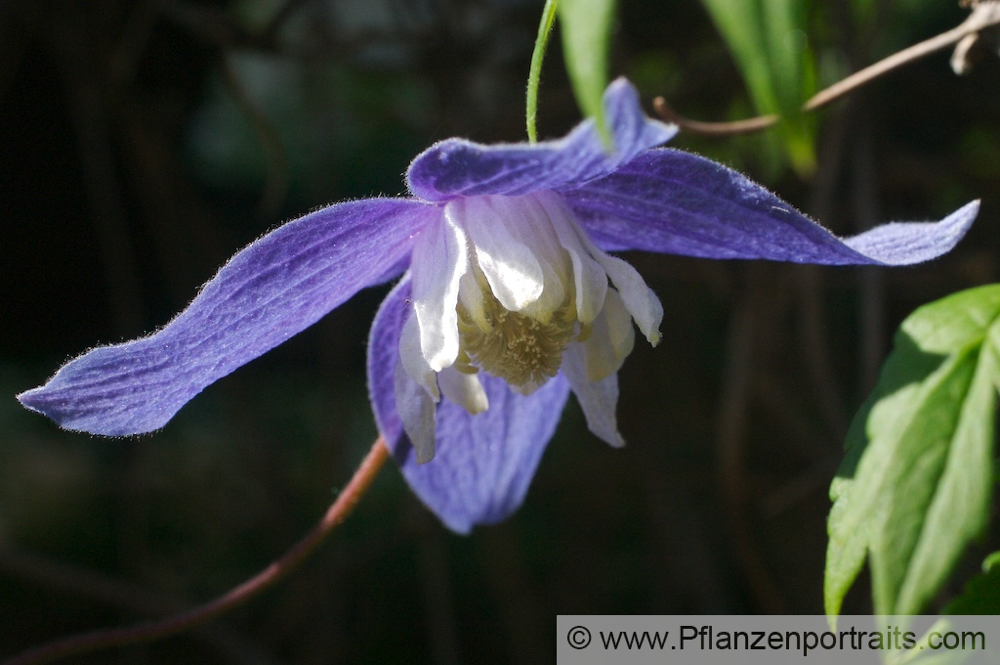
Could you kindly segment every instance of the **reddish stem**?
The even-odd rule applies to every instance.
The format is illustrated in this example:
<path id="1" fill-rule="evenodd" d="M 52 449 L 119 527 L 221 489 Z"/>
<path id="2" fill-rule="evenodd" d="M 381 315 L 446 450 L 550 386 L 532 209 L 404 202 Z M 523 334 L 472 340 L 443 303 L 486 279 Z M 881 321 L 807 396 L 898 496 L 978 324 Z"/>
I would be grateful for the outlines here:
<path id="1" fill-rule="evenodd" d="M 379 437 L 347 485 L 327 511 L 316 527 L 277 560 L 256 575 L 212 601 L 190 610 L 161 619 L 127 627 L 101 630 L 73 635 L 33 648 L 5 661 L 1 665 L 32 665 L 51 661 L 71 655 L 112 647 L 151 641 L 175 634 L 205 623 L 232 610 L 281 580 L 314 552 L 339 524 L 344 521 L 367 491 L 389 456 L 384 440 Z"/>

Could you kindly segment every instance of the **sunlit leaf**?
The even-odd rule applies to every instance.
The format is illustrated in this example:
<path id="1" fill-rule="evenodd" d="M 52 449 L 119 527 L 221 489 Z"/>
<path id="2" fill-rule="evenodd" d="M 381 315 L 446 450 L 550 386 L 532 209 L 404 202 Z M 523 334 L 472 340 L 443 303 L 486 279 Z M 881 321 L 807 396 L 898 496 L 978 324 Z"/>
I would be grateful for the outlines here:
<path id="1" fill-rule="evenodd" d="M 808 173 L 815 167 L 811 120 L 801 113 L 801 104 L 814 92 L 815 82 L 814 67 L 805 29 L 809 3 L 804 0 L 702 0 L 727 43 L 742 74 L 758 114 L 777 114 L 781 116 L 780 130 L 790 161 L 799 172 Z"/>
<path id="2" fill-rule="evenodd" d="M 839 613 L 842 602 L 868 555 L 872 576 L 875 611 L 883 616 L 919 613 L 942 585 L 969 541 L 980 533 L 986 520 L 991 490 L 995 392 L 1000 374 L 1000 285 L 964 291 L 916 310 L 901 326 L 872 396 L 857 415 L 847 436 L 847 455 L 830 490 L 835 502 L 830 514 L 825 586 L 826 611 L 831 618 Z"/>
<path id="3" fill-rule="evenodd" d="M 565 61 L 577 101 L 585 115 L 595 118 L 601 135 L 610 147 L 611 138 L 605 123 L 602 101 L 603 93 L 608 81 L 608 54 L 614 18 L 615 0 L 560 0 L 558 7 Z"/>

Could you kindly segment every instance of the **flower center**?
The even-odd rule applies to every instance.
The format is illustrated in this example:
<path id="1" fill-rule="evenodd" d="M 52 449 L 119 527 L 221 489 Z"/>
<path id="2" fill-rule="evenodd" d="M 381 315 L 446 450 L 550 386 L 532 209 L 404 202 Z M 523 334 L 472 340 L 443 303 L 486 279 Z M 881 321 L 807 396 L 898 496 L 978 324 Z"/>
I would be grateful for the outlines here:
<path id="1" fill-rule="evenodd" d="M 524 313 L 510 311 L 502 306 L 487 285 L 482 284 L 483 318 L 479 323 L 461 302 L 457 306 L 461 353 L 454 366 L 462 372 L 476 372 L 473 364 L 515 386 L 539 386 L 559 372 L 564 349 L 575 338 L 577 318 L 572 298 L 568 297 L 552 314 L 548 321 L 544 323 Z"/>

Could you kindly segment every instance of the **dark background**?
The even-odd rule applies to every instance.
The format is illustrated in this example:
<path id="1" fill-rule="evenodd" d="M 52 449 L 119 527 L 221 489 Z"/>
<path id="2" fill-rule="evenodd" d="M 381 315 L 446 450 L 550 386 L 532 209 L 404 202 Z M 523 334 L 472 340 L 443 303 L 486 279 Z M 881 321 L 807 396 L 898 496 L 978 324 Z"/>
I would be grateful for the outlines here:
<path id="1" fill-rule="evenodd" d="M 20 407 L 12 395 L 43 382 L 61 363 L 91 346 L 135 337 L 167 322 L 234 251 L 277 224 L 325 203 L 355 197 L 405 194 L 402 176 L 411 157 L 435 140 L 458 135 L 485 142 L 523 139 L 523 90 L 541 3 L 527 0 L 126 1 L 0 1 L 0 472 L 0 657 L 71 632 L 136 622 L 210 599 L 266 566 L 312 526 L 351 474 L 376 435 L 366 396 L 364 358 L 368 325 L 387 287 L 365 291 L 301 335 L 203 392 L 159 434 L 110 441 L 66 432 Z M 521 510 L 505 524 L 455 537 L 422 507 L 390 464 L 346 525 L 292 578 L 230 615 L 188 635 L 75 659 L 81 663 L 549 662 L 554 657 L 553 620 L 558 613 L 821 613 L 827 495 L 848 422 L 870 389 L 896 326 L 913 308 L 950 292 L 997 280 L 1000 165 L 1000 59 L 986 58 L 969 77 L 956 78 L 944 52 L 889 76 L 819 115 L 818 171 L 805 179 L 782 167 L 773 134 L 727 140 L 681 136 L 673 143 L 739 167 L 844 236 L 887 219 L 938 219 L 970 199 L 983 198 L 982 215 L 954 253 L 930 265 L 892 270 L 831 269 L 628 254 L 664 304 L 663 343 L 655 350 L 640 342 L 622 370 L 619 424 L 629 446 L 613 451 L 587 432 L 577 405 L 570 403 Z M 684 115 L 708 121 L 751 115 L 738 71 L 702 7 L 694 2 L 622 0 L 612 59 L 614 75 L 628 75 L 649 101 L 662 93 Z M 813 12 L 810 38 L 825 83 L 893 51 L 954 26 L 965 14 L 952 1 L 873 2 L 874 14 L 859 21 L 846 0 L 831 0 Z M 541 86 L 540 135 L 558 138 L 578 121 L 555 36 Z M 942 602 L 998 540 L 995 519 Z M 865 581 L 848 596 L 847 611 L 869 611 Z"/>

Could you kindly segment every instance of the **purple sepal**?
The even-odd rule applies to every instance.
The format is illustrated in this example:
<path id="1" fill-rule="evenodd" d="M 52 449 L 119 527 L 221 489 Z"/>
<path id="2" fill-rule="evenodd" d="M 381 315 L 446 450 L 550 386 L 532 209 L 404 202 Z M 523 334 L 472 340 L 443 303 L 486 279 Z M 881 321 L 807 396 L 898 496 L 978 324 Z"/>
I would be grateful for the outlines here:
<path id="1" fill-rule="evenodd" d="M 512 514 L 522 503 L 542 455 L 556 428 L 569 393 L 568 383 L 560 373 L 528 397 L 513 392 L 503 380 L 481 373 L 480 379 L 489 399 L 489 410 L 474 416 L 444 398 L 437 407 L 436 457 L 427 464 L 417 465 L 411 448 L 400 468 L 415 493 L 449 528 L 458 533 L 467 533 L 476 525 L 497 523 Z M 402 452 L 397 445 L 397 456 Z"/>
<path id="2" fill-rule="evenodd" d="M 614 150 L 609 152 L 601 141 L 592 120 L 584 121 L 563 139 L 535 144 L 514 144 L 484 145 L 460 139 L 448 139 L 435 144 L 415 158 L 408 171 L 407 180 L 410 190 L 415 196 L 430 201 L 443 201 L 461 196 L 488 194 L 521 195 L 536 191 L 574 187 L 608 174 L 646 149 L 667 142 L 676 132 L 676 127 L 647 118 L 642 109 L 637 92 L 626 79 L 617 79 L 605 91 L 604 100 L 608 125 L 614 136 Z"/>
<path id="3" fill-rule="evenodd" d="M 426 464 L 418 465 L 396 412 L 393 381 L 400 332 L 410 308 L 408 277 L 404 278 L 383 303 L 375 319 L 369 342 L 369 390 L 379 430 L 400 463 L 403 475 L 419 498 L 451 529 L 459 533 L 468 533 L 474 525 L 495 523 L 507 517 L 520 506 L 543 453 L 554 432 L 569 393 L 568 383 L 561 374 L 527 397 L 512 392 L 504 381 L 481 372 L 479 376 L 489 398 L 489 410 L 474 416 L 443 397 L 437 408 L 436 457 Z"/>
<path id="4" fill-rule="evenodd" d="M 897 222 L 884 224 L 844 240 L 845 244 L 862 254 L 883 265 L 910 265 L 933 259 L 951 250 L 966 234 L 978 214 L 980 203 L 977 199 L 965 205 L 939 222 Z"/>
<path id="5" fill-rule="evenodd" d="M 596 244 L 609 251 L 631 249 L 721 259 L 761 259 L 832 265 L 866 264 L 903 265 L 925 261 L 950 251 L 970 227 L 978 211 L 978 202 L 970 203 L 940 222 L 889 224 L 871 230 L 859 236 L 841 240 L 756 183 L 734 171 L 702 157 L 670 149 L 649 150 L 609 176 L 563 194 Z"/>
<path id="6" fill-rule="evenodd" d="M 395 367 L 399 354 L 399 339 L 403 326 L 412 310 L 410 275 L 408 271 L 382 302 L 374 318 L 370 332 L 367 353 L 368 390 L 378 431 L 383 437 L 390 451 L 395 452 L 403 432 L 403 425 L 396 409 L 394 383 Z M 402 456 L 397 460 L 402 462 Z"/>
<path id="7" fill-rule="evenodd" d="M 393 199 L 371 199 L 332 205 L 277 228 L 239 252 L 202 289 L 186 310 L 155 334 L 126 343 L 93 349 L 65 365 L 44 385 L 17 396 L 24 406 L 46 415 L 67 429 L 113 436 L 147 432 L 160 428 L 190 399 L 208 385 L 303 330 L 363 288 L 391 278 L 405 265 L 417 230 L 440 215 L 440 209 L 413 201 Z"/>

